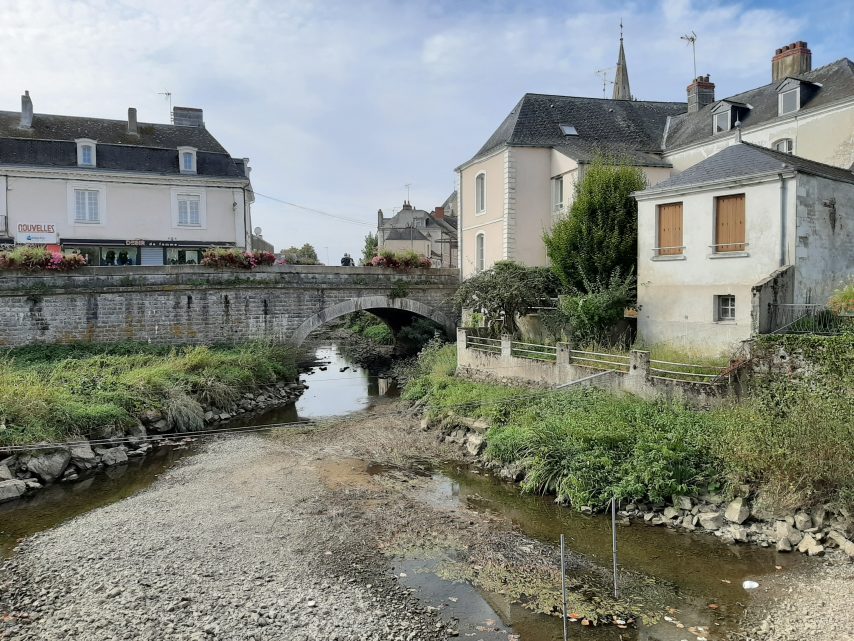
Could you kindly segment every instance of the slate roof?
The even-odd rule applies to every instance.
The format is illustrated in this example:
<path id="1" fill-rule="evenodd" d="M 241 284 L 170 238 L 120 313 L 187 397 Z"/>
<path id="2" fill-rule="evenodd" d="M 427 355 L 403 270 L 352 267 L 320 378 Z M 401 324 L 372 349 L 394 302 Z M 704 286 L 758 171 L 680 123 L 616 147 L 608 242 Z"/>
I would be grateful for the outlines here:
<path id="1" fill-rule="evenodd" d="M 801 107 L 800 113 L 854 96 L 854 63 L 845 57 L 837 61 L 798 76 L 798 79 L 822 85 Z M 663 146 L 669 151 L 679 147 L 708 140 L 714 137 L 713 131 L 712 110 L 722 100 L 720 99 L 692 114 L 685 113 L 672 117 Z M 776 81 L 769 84 L 723 99 L 728 102 L 743 103 L 752 106 L 740 117 L 743 128 L 790 117 L 792 115 L 778 116 L 778 100 L 777 87 L 781 81 Z M 717 136 L 727 135 L 723 133 Z"/>
<path id="2" fill-rule="evenodd" d="M 728 147 L 675 176 L 639 193 L 649 195 L 674 189 L 698 186 L 730 179 L 746 178 L 776 172 L 791 170 L 845 182 L 854 183 L 854 173 L 845 169 L 813 161 L 749 143 L 743 142 Z"/>
<path id="3" fill-rule="evenodd" d="M 96 140 L 96 169 L 150 172 L 162 174 L 179 174 L 177 147 L 189 146 L 197 149 L 197 174 L 204 176 L 231 177 L 246 177 L 242 161 L 236 162 L 205 127 L 178 126 L 169 124 L 138 123 L 139 136 L 127 134 L 127 121 L 43 114 L 34 114 L 31 129 L 20 129 L 20 112 L 0 111 L 0 164 L 60 167 L 77 167 L 76 138 L 87 138 Z"/>
<path id="4" fill-rule="evenodd" d="M 633 162 L 658 166 L 670 166 L 657 155 L 668 116 L 675 116 L 687 111 L 686 103 L 618 100 L 538 94 L 526 94 L 469 162 L 485 156 L 504 145 L 553 147 L 582 162 L 587 162 L 599 151 L 626 156 Z M 576 127 L 578 136 L 565 136 L 560 129 L 561 123 Z"/>
<path id="5" fill-rule="evenodd" d="M 407 228 L 394 228 L 387 231 L 384 236 L 384 240 L 393 240 L 408 241 L 412 240 L 419 241 L 430 241 L 423 233 L 412 227 Z"/>

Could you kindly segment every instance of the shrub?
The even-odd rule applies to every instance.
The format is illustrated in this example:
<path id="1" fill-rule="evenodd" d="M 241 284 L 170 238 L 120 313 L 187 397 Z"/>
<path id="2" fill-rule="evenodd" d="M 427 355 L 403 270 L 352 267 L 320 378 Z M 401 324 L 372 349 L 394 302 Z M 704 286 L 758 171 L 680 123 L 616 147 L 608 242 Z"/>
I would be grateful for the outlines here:
<path id="1" fill-rule="evenodd" d="M 20 246 L 9 252 L 0 252 L 0 270 L 41 271 L 45 270 L 56 271 L 70 271 L 87 265 L 87 259 L 83 255 L 50 251 L 43 247 L 35 246 Z"/>
<path id="2" fill-rule="evenodd" d="M 390 328 L 384 323 L 380 322 L 379 324 L 369 326 L 364 329 L 362 333 L 363 336 L 377 343 L 385 345 L 389 345 L 394 343 L 394 337 Z"/>
<path id="3" fill-rule="evenodd" d="M 399 270 L 406 270 L 414 268 L 430 268 L 432 265 L 431 261 L 427 258 L 409 250 L 402 252 L 397 252 L 387 249 L 383 249 L 366 264 L 367 266 L 384 267 Z"/>
<path id="4" fill-rule="evenodd" d="M 829 301 L 828 306 L 833 313 L 839 315 L 854 315 L 854 277 L 849 282 L 835 291 Z"/>
<path id="5" fill-rule="evenodd" d="M 207 267 L 241 269 L 253 269 L 260 265 L 273 265 L 276 261 L 276 257 L 274 253 L 263 251 L 256 252 L 248 251 L 244 251 L 234 248 L 213 248 L 204 252 L 200 264 Z"/>

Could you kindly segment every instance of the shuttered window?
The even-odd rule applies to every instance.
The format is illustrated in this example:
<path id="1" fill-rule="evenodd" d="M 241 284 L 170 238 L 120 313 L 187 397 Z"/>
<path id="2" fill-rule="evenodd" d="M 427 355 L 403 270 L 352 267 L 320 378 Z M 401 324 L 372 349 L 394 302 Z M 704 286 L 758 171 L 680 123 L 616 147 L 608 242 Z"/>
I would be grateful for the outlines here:
<path id="1" fill-rule="evenodd" d="M 656 255 L 662 256 L 671 255 L 681 255 L 683 251 L 683 206 L 681 202 L 658 205 L 658 219 Z"/>
<path id="2" fill-rule="evenodd" d="M 713 248 L 716 253 L 742 251 L 746 250 L 745 219 L 745 195 L 740 193 L 735 195 L 718 197 L 715 203 L 715 240 Z"/>

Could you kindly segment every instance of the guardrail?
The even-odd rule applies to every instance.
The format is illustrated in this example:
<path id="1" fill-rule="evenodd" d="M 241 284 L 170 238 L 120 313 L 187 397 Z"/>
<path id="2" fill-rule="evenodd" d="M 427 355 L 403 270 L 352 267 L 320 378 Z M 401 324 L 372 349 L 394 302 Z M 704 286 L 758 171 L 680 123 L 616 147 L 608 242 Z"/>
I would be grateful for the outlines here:
<path id="1" fill-rule="evenodd" d="M 836 315 L 830 310 L 820 305 L 812 304 L 770 304 L 771 323 L 774 328 L 771 334 L 811 334 L 832 335 L 841 333 L 844 327 L 854 325 L 854 318 Z"/>
<path id="2" fill-rule="evenodd" d="M 535 360 L 557 362 L 557 347 L 539 344 L 528 343 L 513 341 L 511 344 L 511 355 L 513 356 Z"/>
<path id="3" fill-rule="evenodd" d="M 502 341 L 499 339 L 485 338 L 487 337 L 468 336 L 466 340 L 466 348 L 479 351 L 501 354 L 502 350 Z"/>
<path id="4" fill-rule="evenodd" d="M 598 369 L 609 369 L 627 373 L 630 365 L 630 355 L 614 354 L 576 350 L 569 350 L 569 356 L 570 362 L 586 367 Z"/>
<path id="5" fill-rule="evenodd" d="M 723 368 L 717 369 L 711 366 L 690 364 L 650 359 L 650 377 L 656 379 L 713 385 L 721 383 Z"/>

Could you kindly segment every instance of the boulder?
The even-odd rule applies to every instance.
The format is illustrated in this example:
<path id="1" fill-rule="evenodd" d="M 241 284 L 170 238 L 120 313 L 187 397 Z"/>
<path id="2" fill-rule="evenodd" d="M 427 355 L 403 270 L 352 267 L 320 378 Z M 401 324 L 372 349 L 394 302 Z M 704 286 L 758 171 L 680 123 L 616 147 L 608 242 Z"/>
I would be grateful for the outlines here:
<path id="1" fill-rule="evenodd" d="M 706 530 L 716 530 L 721 528 L 724 523 L 724 516 L 719 512 L 702 512 L 698 515 L 699 521 L 699 525 Z"/>
<path id="2" fill-rule="evenodd" d="M 478 456 L 486 447 L 486 441 L 482 435 L 475 433 L 468 434 L 466 441 L 466 448 L 469 453 L 474 456 Z"/>
<path id="3" fill-rule="evenodd" d="M 0 465 L 0 481 L 4 481 L 16 479 L 14 475 L 11 471 L 8 466 L 4 465 Z"/>
<path id="4" fill-rule="evenodd" d="M 695 517 L 689 514 L 682 518 L 679 522 L 680 527 L 685 529 L 691 531 L 695 530 L 696 528 L 693 522 Z"/>
<path id="5" fill-rule="evenodd" d="M 107 449 L 103 451 L 101 460 L 104 465 L 108 467 L 127 463 L 128 457 L 124 448 L 118 447 Z"/>
<path id="6" fill-rule="evenodd" d="M 746 521 L 750 514 L 750 510 L 745 498 L 739 497 L 730 502 L 726 509 L 724 516 L 726 520 L 739 525 Z"/>
<path id="7" fill-rule="evenodd" d="M 810 556 L 821 556 L 824 552 L 824 547 L 819 544 L 812 535 L 807 533 L 803 537 L 797 547 L 798 552 L 806 553 Z"/>
<path id="8" fill-rule="evenodd" d="M 681 510 L 692 510 L 693 504 L 691 497 L 679 495 L 674 495 L 672 498 L 674 507 Z"/>
<path id="9" fill-rule="evenodd" d="M 131 437 L 138 438 L 143 438 L 147 436 L 147 431 L 145 427 L 142 422 L 138 422 L 126 429 L 126 434 Z"/>
<path id="10" fill-rule="evenodd" d="M 794 516 L 794 527 L 801 531 L 806 531 L 813 527 L 813 524 L 811 516 L 805 512 L 797 512 Z"/>
<path id="11" fill-rule="evenodd" d="M 787 539 L 790 545 L 793 546 L 798 545 L 801 541 L 803 537 L 802 533 L 796 529 L 786 521 L 777 521 L 775 527 L 775 537 L 778 542 L 783 539 Z"/>
<path id="12" fill-rule="evenodd" d="M 429 418 L 425 415 L 420 421 L 420 429 L 423 431 L 427 431 L 430 429 L 431 425 Z"/>
<path id="13" fill-rule="evenodd" d="M 677 508 L 671 507 L 666 507 L 663 512 L 663 517 L 666 519 L 671 520 L 679 516 L 681 512 Z"/>
<path id="14" fill-rule="evenodd" d="M 215 415 L 214 415 L 213 411 L 209 410 L 207 411 L 206 411 L 204 415 L 204 419 L 205 423 L 209 423 L 213 422 L 214 418 Z"/>
<path id="15" fill-rule="evenodd" d="M 71 462 L 77 467 L 82 470 L 93 468 L 97 465 L 97 457 L 91 447 L 88 443 L 82 443 L 71 446 L 70 449 Z"/>
<path id="16" fill-rule="evenodd" d="M 159 433 L 165 432 L 169 430 L 168 422 L 164 419 L 160 419 L 150 424 L 151 429 Z"/>
<path id="17" fill-rule="evenodd" d="M 222 412 L 224 413 L 219 414 L 218 419 L 221 421 L 226 421 L 230 419 L 231 418 L 231 414 L 226 412 Z"/>
<path id="18" fill-rule="evenodd" d="M 69 450 L 61 448 L 53 450 L 40 452 L 32 456 L 27 463 L 27 468 L 46 483 L 51 483 L 62 475 L 69 463 L 71 458 Z"/>
<path id="19" fill-rule="evenodd" d="M 737 525 L 730 525 L 729 532 L 733 540 L 733 541 L 746 543 L 749 541 L 748 532 L 749 532 L 747 528 L 743 526 Z"/>
<path id="20" fill-rule="evenodd" d="M 784 537 L 779 539 L 776 544 L 776 548 L 777 552 L 785 553 L 786 552 L 791 552 L 792 546 L 788 538 Z"/>
<path id="21" fill-rule="evenodd" d="M 828 538 L 835 542 L 843 552 L 849 556 L 854 561 L 854 542 L 847 539 L 840 533 L 832 530 L 828 534 Z"/>
<path id="22" fill-rule="evenodd" d="M 144 424 L 153 424 L 163 419 L 163 415 L 161 411 L 156 409 L 151 409 L 143 412 L 140 418 Z"/>
<path id="23" fill-rule="evenodd" d="M 26 490 L 26 486 L 25 482 L 18 480 L 6 480 L 4 481 L 0 481 L 0 503 L 16 499 L 23 495 Z"/>

